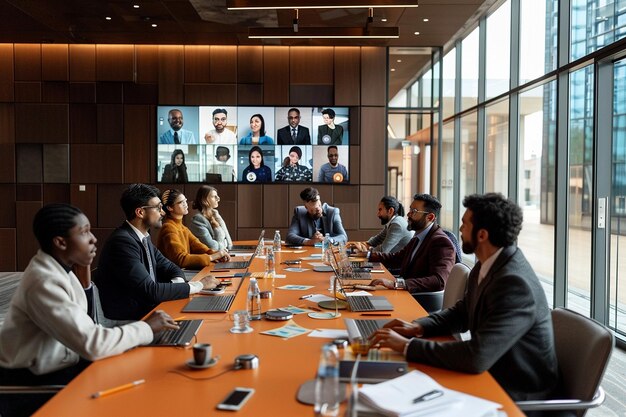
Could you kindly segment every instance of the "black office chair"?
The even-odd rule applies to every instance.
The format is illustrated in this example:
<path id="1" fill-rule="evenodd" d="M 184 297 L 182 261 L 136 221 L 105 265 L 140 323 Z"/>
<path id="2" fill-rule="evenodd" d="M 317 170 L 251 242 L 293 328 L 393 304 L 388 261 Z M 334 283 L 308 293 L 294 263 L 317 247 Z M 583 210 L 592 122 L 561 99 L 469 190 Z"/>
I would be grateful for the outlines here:
<path id="1" fill-rule="evenodd" d="M 455 234 L 452 232 L 448 230 L 442 228 L 442 229 L 452 243 L 455 249 L 456 259 L 455 258 L 455 263 L 461 263 L 462 261 L 462 252 L 457 238 Z"/>

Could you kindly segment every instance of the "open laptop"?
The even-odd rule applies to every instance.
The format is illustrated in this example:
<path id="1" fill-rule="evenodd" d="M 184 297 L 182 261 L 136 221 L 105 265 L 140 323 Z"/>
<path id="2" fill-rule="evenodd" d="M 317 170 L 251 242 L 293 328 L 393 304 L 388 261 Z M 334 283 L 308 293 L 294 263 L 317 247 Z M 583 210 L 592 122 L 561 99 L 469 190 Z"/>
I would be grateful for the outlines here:
<path id="1" fill-rule="evenodd" d="M 188 346 L 197 333 L 199 328 L 204 320 L 183 320 L 178 321 L 179 329 L 176 330 L 172 329 L 162 331 L 156 334 L 152 342 L 147 346 Z"/>
<path id="2" fill-rule="evenodd" d="M 256 255 L 256 250 L 248 260 L 240 261 L 236 261 L 224 262 L 216 263 L 211 270 L 216 272 L 221 270 L 238 269 L 247 269 Z"/>
<path id="3" fill-rule="evenodd" d="M 262 230 L 260 235 L 259 240 L 256 245 L 233 245 L 231 249 L 229 249 L 235 251 L 238 250 L 255 250 L 258 246 L 259 242 L 261 242 L 264 238 L 265 230 Z"/>
<path id="4" fill-rule="evenodd" d="M 387 323 L 392 320 L 388 319 L 360 319 L 344 318 L 344 322 L 346 326 L 348 333 L 348 338 L 351 343 L 356 339 L 366 340 L 370 337 L 372 333 L 381 328 Z"/>
<path id="5" fill-rule="evenodd" d="M 184 312 L 227 312 L 230 308 L 235 297 L 234 293 L 227 295 L 203 296 L 198 296 L 191 299 L 181 311 Z"/>

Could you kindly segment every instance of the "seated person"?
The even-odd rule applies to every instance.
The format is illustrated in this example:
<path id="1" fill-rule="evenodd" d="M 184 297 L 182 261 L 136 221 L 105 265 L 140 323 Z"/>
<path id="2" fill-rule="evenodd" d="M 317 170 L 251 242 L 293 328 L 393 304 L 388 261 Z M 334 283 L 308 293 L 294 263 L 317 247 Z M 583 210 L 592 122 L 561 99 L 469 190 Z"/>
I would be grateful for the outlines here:
<path id="1" fill-rule="evenodd" d="M 213 250 L 203 243 L 195 236 L 191 232 L 182 222 L 184 215 L 188 214 L 188 205 L 186 197 L 179 190 L 171 189 L 165 191 L 162 195 L 161 200 L 165 208 L 166 216 L 162 223 L 157 242 L 157 247 L 165 256 L 181 268 L 194 269 L 201 269 L 209 265 L 212 261 L 216 261 L 220 259 L 229 260 L 227 250 Z"/>
<path id="2" fill-rule="evenodd" d="M 90 286 L 90 281 L 82 283 L 72 271 L 73 266 L 89 267 L 96 254 L 96 237 L 91 233 L 89 219 L 77 208 L 67 204 L 49 204 L 40 209 L 34 219 L 32 227 L 41 248 L 27 266 L 10 304 L 6 319 L 0 331 L 0 373 L 3 384 L 18 385 L 66 384 L 92 361 L 119 354 L 134 347 L 151 343 L 155 333 L 165 329 L 178 329 L 177 325 L 169 315 L 162 311 L 156 311 L 144 320 L 109 328 L 94 323 L 94 316 L 88 314 L 88 301 L 83 286 Z"/>
<path id="3" fill-rule="evenodd" d="M 318 145 L 341 145 L 343 138 L 343 127 L 340 125 L 335 125 L 334 121 L 336 114 L 334 110 L 329 108 L 322 111 L 322 116 L 324 125 L 318 126 Z"/>
<path id="4" fill-rule="evenodd" d="M 466 208 L 460 228 L 463 252 L 474 253 L 479 261 L 471 271 L 465 296 L 452 307 L 410 323 L 395 319 L 372 335 L 371 344 L 390 348 L 398 352 L 404 352 L 407 360 L 467 373 L 480 373 L 487 370 L 514 400 L 543 400 L 555 397 L 559 376 L 558 365 L 555 351 L 551 315 L 543 288 L 532 268 L 516 245 L 517 238 L 522 226 L 523 214 L 519 206 L 499 194 L 491 194 L 466 196 L 463 203 Z M 471 340 L 438 342 L 424 338 L 471 331 Z"/>
<path id="5" fill-rule="evenodd" d="M 215 155 L 216 163 L 211 164 L 208 166 L 207 173 L 214 174 L 220 174 L 222 182 L 230 182 L 234 181 L 235 175 L 234 169 L 232 165 L 228 163 L 231 156 L 229 148 L 224 146 L 217 146 Z"/>
<path id="6" fill-rule="evenodd" d="M 274 145 L 274 141 L 271 137 L 266 135 L 266 130 L 264 118 L 261 114 L 253 114 L 250 119 L 250 132 L 244 137 L 240 139 L 239 145 Z"/>
<path id="7" fill-rule="evenodd" d="M 232 240 L 224 221 L 219 213 L 217 209 L 220 199 L 215 188 L 207 185 L 203 185 L 198 190 L 192 205 L 194 209 L 200 211 L 193 218 L 189 228 L 194 235 L 204 244 L 212 250 L 222 250 L 232 248 Z"/>
<path id="8" fill-rule="evenodd" d="M 363 252 L 371 251 L 389 253 L 398 252 L 406 246 L 413 236 L 414 232 L 408 229 L 407 221 L 404 217 L 404 207 L 394 196 L 384 196 L 379 203 L 377 215 L 384 227 L 377 235 L 371 237 L 365 242 L 349 242 L 347 246 Z"/>
<path id="9" fill-rule="evenodd" d="M 161 182 L 168 183 L 187 183 L 188 181 L 187 168 L 185 162 L 185 157 L 184 152 L 180 149 L 175 149 L 172 153 L 171 158 L 171 162 L 164 167 L 164 170 L 162 175 Z"/>
<path id="10" fill-rule="evenodd" d="M 272 176 L 270 168 L 264 164 L 262 149 L 258 146 L 253 146 L 249 152 L 249 165 L 244 170 L 242 174 L 242 183 L 263 182 L 272 182 Z"/>
<path id="11" fill-rule="evenodd" d="M 325 182 L 329 183 L 338 182 L 348 182 L 348 172 L 346 167 L 338 162 L 339 158 L 338 146 L 332 145 L 327 147 L 327 157 L 329 162 L 322 165 L 320 168 L 318 175 L 318 182 Z"/>
<path id="12" fill-rule="evenodd" d="M 104 246 L 94 280 L 98 286 L 104 314 L 111 319 L 123 320 L 140 319 L 160 303 L 164 301 L 187 298 L 203 289 L 212 289 L 218 285 L 219 281 L 209 275 L 196 282 L 185 282 L 185 275 L 179 267 L 166 258 L 153 246 L 148 230 L 161 226 L 163 211 L 158 189 L 150 185 L 140 184 L 132 184 L 123 193 L 120 202 L 127 220 L 111 234 Z"/>
<path id="13" fill-rule="evenodd" d="M 340 214 L 340 210 L 325 203 L 322 205 L 320 196 L 318 190 L 309 186 L 301 192 L 300 196 L 305 205 L 295 207 L 291 223 L 288 232 L 286 240 L 287 244 L 313 246 L 314 244 L 322 241 L 327 233 L 333 241 L 346 243 L 347 239 L 347 235 L 342 225 Z"/>
<path id="14" fill-rule="evenodd" d="M 449 274 L 455 262 L 455 250 L 452 243 L 443 230 L 436 222 L 441 206 L 438 200 L 429 194 L 416 194 L 408 212 L 408 229 L 416 231 L 414 236 L 402 250 L 393 253 L 375 252 L 368 253 L 368 260 L 375 262 L 381 262 L 389 269 L 400 267 L 400 278 L 395 281 L 387 279 L 374 279 L 370 285 L 382 285 L 390 289 L 405 289 L 412 293 L 419 292 L 431 292 L 443 290 Z"/>
<path id="15" fill-rule="evenodd" d="M 275 175 L 275 181 L 287 181 L 310 182 L 312 181 L 312 171 L 304 165 L 300 165 L 299 162 L 302 156 L 302 152 L 301 148 L 297 146 L 292 146 L 289 152 L 289 164 L 282 167 Z"/>

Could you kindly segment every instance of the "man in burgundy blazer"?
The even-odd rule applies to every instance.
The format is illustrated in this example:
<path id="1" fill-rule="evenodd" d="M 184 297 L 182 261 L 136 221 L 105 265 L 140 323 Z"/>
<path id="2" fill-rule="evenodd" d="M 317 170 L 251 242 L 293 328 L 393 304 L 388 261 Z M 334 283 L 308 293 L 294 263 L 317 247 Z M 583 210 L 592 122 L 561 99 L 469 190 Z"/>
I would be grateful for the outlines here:
<path id="1" fill-rule="evenodd" d="M 403 249 L 394 253 L 371 252 L 368 257 L 370 261 L 381 262 L 389 269 L 400 268 L 400 278 L 395 281 L 384 279 L 374 279 L 370 285 L 382 285 L 391 289 L 405 289 L 411 293 L 420 292 L 431 292 L 443 290 L 451 269 L 455 262 L 456 253 L 454 246 L 441 227 L 436 222 L 441 205 L 437 199 L 427 194 L 416 194 L 407 214 L 409 230 L 415 230 L 415 235 Z"/>

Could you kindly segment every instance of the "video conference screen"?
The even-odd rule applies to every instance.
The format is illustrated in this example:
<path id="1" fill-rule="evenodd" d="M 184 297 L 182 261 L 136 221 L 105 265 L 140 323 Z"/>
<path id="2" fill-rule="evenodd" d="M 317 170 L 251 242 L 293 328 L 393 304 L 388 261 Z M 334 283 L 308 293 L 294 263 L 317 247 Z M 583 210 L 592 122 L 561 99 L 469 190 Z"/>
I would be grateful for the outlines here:
<path id="1" fill-rule="evenodd" d="M 329 183 L 349 183 L 349 107 L 251 107 L 214 105 L 210 106 L 157 106 L 157 181 L 163 183 L 208 183 L 229 182 L 252 183 L 288 182 Z"/>

